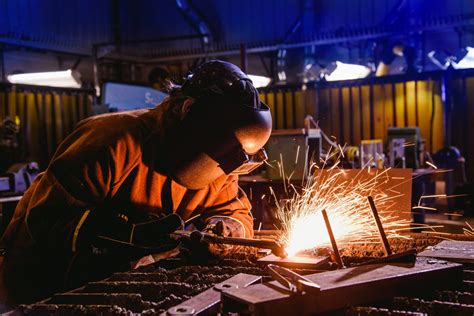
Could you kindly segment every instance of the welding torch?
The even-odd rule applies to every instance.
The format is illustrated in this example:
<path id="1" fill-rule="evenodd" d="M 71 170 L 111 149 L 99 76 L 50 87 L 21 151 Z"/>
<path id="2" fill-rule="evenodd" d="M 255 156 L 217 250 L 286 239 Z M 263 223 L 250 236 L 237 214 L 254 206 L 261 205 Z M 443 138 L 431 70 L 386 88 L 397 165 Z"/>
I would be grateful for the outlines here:
<path id="1" fill-rule="evenodd" d="M 282 245 L 275 241 L 270 239 L 256 239 L 250 238 L 230 237 L 226 237 L 211 233 L 199 231 L 192 231 L 178 230 L 170 234 L 170 238 L 178 240 L 184 237 L 189 238 L 196 239 L 207 243 L 214 244 L 223 244 L 243 246 L 247 246 L 266 249 L 270 249 L 272 253 L 279 257 L 283 258 L 287 257 L 287 253 Z"/>

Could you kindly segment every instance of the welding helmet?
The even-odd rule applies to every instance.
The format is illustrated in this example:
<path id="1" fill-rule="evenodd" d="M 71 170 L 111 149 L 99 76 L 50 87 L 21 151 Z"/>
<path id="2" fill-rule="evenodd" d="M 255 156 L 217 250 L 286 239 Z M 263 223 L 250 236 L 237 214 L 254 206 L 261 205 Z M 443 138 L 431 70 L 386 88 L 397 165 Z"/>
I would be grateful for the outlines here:
<path id="1" fill-rule="evenodd" d="M 247 174 L 263 163 L 268 158 L 263 148 L 270 135 L 272 126 L 271 114 L 267 105 L 260 101 L 259 95 L 251 80 L 236 66 L 230 63 L 222 61 L 210 61 L 200 66 L 195 72 L 188 76 L 181 88 L 183 94 L 192 98 L 194 102 L 187 113 L 177 127 L 171 137 L 172 141 L 169 145 L 172 155 L 170 163 L 170 173 L 173 179 L 180 184 L 190 189 L 201 189 L 223 174 Z"/>

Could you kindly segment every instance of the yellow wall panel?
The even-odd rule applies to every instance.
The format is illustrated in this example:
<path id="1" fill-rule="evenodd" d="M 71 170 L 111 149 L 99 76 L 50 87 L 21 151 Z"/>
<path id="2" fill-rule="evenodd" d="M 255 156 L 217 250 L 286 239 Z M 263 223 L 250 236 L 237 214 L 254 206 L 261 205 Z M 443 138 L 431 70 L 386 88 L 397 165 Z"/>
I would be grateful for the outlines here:
<path id="1" fill-rule="evenodd" d="M 276 102 L 275 106 L 277 115 L 277 128 L 280 129 L 284 129 L 285 127 L 284 108 L 283 101 L 284 93 L 280 91 L 276 93 Z"/>
<path id="2" fill-rule="evenodd" d="M 304 127 L 304 119 L 306 115 L 305 110 L 305 105 L 303 101 L 304 99 L 304 95 L 302 94 L 306 93 L 301 91 L 296 91 L 295 94 L 295 105 L 294 103 L 295 110 L 296 128 L 300 128 Z"/>
<path id="3" fill-rule="evenodd" d="M 362 86 L 361 90 L 362 98 L 362 114 L 361 112 L 362 118 L 363 132 L 362 139 L 369 139 L 371 138 L 370 131 L 370 90 L 369 86 Z"/>
<path id="4" fill-rule="evenodd" d="M 327 133 L 330 134 L 331 132 L 331 122 L 330 109 L 329 96 L 330 90 L 328 89 L 322 89 L 318 90 L 318 114 L 316 118 L 315 116 L 316 121 L 319 122 L 320 127 Z"/>
<path id="5" fill-rule="evenodd" d="M 390 84 L 385 84 L 383 85 L 384 105 L 383 103 L 384 111 L 383 125 L 384 127 L 384 137 L 386 137 L 388 129 L 389 128 L 393 126 L 394 114 L 393 108 L 394 108 L 392 85 Z"/>
<path id="6" fill-rule="evenodd" d="M 64 117 L 62 101 L 61 96 L 58 94 L 54 94 L 53 97 L 54 115 L 54 119 L 56 131 L 56 143 L 58 144 L 62 141 L 64 132 Z"/>
<path id="7" fill-rule="evenodd" d="M 306 115 L 310 115 L 316 120 L 317 120 L 319 115 L 319 108 L 317 91 L 314 89 L 310 89 L 312 90 L 307 90 L 303 91 L 303 96 L 305 112 L 305 117 Z"/>
<path id="8" fill-rule="evenodd" d="M 342 98 L 343 120 L 343 137 L 344 143 L 350 144 L 349 143 L 351 139 L 351 135 L 353 132 L 351 129 L 351 112 L 350 95 L 349 97 L 350 92 L 350 88 L 346 87 L 342 89 Z"/>
<path id="9" fill-rule="evenodd" d="M 38 111 L 38 107 L 36 105 L 36 99 L 34 93 L 26 93 L 26 99 L 27 109 L 26 107 L 27 115 L 27 137 L 29 140 L 28 155 L 33 161 L 34 157 L 40 157 L 41 155 L 40 136 L 41 138 L 40 127 L 40 119 Z"/>
<path id="10" fill-rule="evenodd" d="M 294 114 L 293 116 L 294 111 L 293 98 L 292 93 L 293 92 L 289 91 L 284 93 L 284 110 L 286 114 L 286 128 L 296 128 L 296 127 L 294 123 Z"/>
<path id="11" fill-rule="evenodd" d="M 273 129 L 277 129 L 276 115 L 275 102 L 274 103 L 275 99 L 274 93 L 270 92 L 271 93 L 267 93 L 266 98 L 267 104 L 269 107 L 272 114 L 272 121 Z"/>
<path id="12" fill-rule="evenodd" d="M 397 117 L 396 123 L 396 127 L 405 127 L 405 102 L 404 87 L 404 83 L 398 83 L 395 85 L 396 95 L 396 119 Z"/>
<path id="13" fill-rule="evenodd" d="M 429 146 L 430 128 L 431 98 L 430 81 L 419 81 L 417 85 L 418 103 L 418 116 L 419 120 L 418 125 L 419 126 L 422 138 L 427 139 L 426 145 Z"/>
<path id="14" fill-rule="evenodd" d="M 433 151 L 436 151 L 442 148 L 444 143 L 443 117 L 443 106 L 440 93 L 439 83 L 434 85 L 435 92 L 434 99 L 434 117 L 433 140 Z"/>
<path id="15" fill-rule="evenodd" d="M 406 83 L 407 103 L 407 110 L 408 126 L 412 126 L 410 127 L 416 126 L 416 104 L 417 100 L 415 99 L 416 95 L 415 90 L 415 83 L 414 81 L 410 81 Z"/>
<path id="16" fill-rule="evenodd" d="M 17 102 L 17 95 L 16 91 L 10 91 L 8 94 L 8 114 L 13 120 L 17 114 L 16 106 Z"/>
<path id="17" fill-rule="evenodd" d="M 26 119 L 25 99 L 25 93 L 21 92 L 18 92 L 17 95 L 17 101 L 16 112 L 17 110 L 16 116 L 18 117 L 20 124 L 20 129 L 22 132 L 26 124 L 25 118 Z"/>
<path id="18" fill-rule="evenodd" d="M 330 89 L 331 99 L 331 103 L 329 106 L 331 118 L 331 135 L 335 137 L 336 137 L 337 141 L 340 142 L 342 136 L 340 132 L 341 127 L 340 122 L 340 109 L 339 90 L 336 88 L 332 88 L 334 89 Z"/>
<path id="19" fill-rule="evenodd" d="M 382 139 L 385 137 L 384 124 L 384 91 L 382 85 L 373 85 L 373 100 L 374 122 L 374 139 Z"/>
<path id="20" fill-rule="evenodd" d="M 360 143 L 361 137 L 361 132 L 360 134 L 361 126 L 360 122 L 361 118 L 361 115 L 359 97 L 359 88 L 357 87 L 352 87 L 351 90 L 352 95 L 353 111 L 353 118 L 352 116 L 353 124 L 353 132 L 352 130 L 354 143 L 350 145 L 356 145 Z"/>

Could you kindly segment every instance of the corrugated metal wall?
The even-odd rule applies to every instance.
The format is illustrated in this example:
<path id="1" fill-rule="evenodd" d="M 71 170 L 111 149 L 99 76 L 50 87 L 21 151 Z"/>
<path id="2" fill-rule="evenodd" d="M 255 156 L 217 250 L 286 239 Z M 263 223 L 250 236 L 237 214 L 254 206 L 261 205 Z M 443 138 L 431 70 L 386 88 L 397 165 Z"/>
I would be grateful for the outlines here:
<path id="1" fill-rule="evenodd" d="M 332 83 L 313 86 L 304 91 L 299 87 L 289 87 L 265 89 L 261 93 L 262 100 L 268 104 L 272 111 L 274 129 L 303 128 L 305 115 L 312 115 L 326 133 L 335 136 L 340 144 L 359 145 L 362 139 L 386 139 L 387 129 L 391 127 L 419 126 L 422 136 L 426 141 L 426 149 L 434 153 L 445 145 L 445 112 L 442 97 L 442 73 L 426 74 L 418 78 L 398 76 L 347 82 Z M 452 97 L 448 122 L 450 133 L 450 144 L 459 148 L 466 160 L 467 171 L 470 179 L 474 179 L 474 72 L 468 71 L 449 78 L 449 92 Z"/>
<path id="2" fill-rule="evenodd" d="M 21 139 L 25 158 L 30 160 L 39 162 L 42 168 L 46 167 L 49 160 L 59 144 L 74 128 L 76 123 L 92 114 L 93 92 L 84 90 L 62 89 L 38 89 L 22 86 L 0 86 L 0 121 L 8 116 L 13 119 L 18 118 L 20 123 Z"/>
<path id="3" fill-rule="evenodd" d="M 262 98 L 272 109 L 275 129 L 303 127 L 305 116 L 309 114 L 315 118 L 325 132 L 336 137 L 340 143 L 358 145 L 362 139 L 385 139 L 388 127 L 420 126 L 422 137 L 427 140 L 428 147 L 436 151 L 442 147 L 444 142 L 443 109 L 440 94 L 439 82 L 432 80 L 420 80 L 395 83 L 356 84 L 311 88 L 305 91 L 278 90 L 262 93 Z"/>

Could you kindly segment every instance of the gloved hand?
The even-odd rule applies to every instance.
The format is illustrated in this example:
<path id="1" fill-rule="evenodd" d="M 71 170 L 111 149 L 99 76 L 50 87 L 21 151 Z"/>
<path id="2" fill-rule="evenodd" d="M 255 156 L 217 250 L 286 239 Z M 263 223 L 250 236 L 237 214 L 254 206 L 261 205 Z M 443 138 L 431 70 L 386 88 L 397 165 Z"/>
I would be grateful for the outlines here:
<path id="1" fill-rule="evenodd" d="M 179 215 L 175 214 L 171 214 L 161 218 L 151 218 L 145 221 L 137 223 L 130 222 L 122 217 L 114 217 L 92 218 L 82 230 L 81 242 L 86 243 L 93 238 L 97 238 L 97 241 L 106 248 L 113 247 L 131 247 L 140 249 L 157 248 L 153 251 L 159 251 L 162 246 L 166 251 L 176 243 L 169 238 L 169 234 L 184 226 L 183 222 Z"/>
<path id="2" fill-rule="evenodd" d="M 203 231 L 216 234 L 225 237 L 245 237 L 245 228 L 241 222 L 233 218 L 225 216 L 216 216 L 209 219 L 206 226 Z M 240 246 L 231 245 L 223 244 L 209 244 L 208 248 L 210 252 L 214 255 L 219 257 L 227 255 L 233 251 L 237 251 Z"/>
<path id="3" fill-rule="evenodd" d="M 142 246 L 152 247 L 159 244 L 161 239 L 168 239 L 168 235 L 176 230 L 184 228 L 184 223 L 179 215 L 175 214 L 171 214 L 159 219 L 137 224 L 133 224 L 130 237 L 130 242 L 135 245 Z"/>

